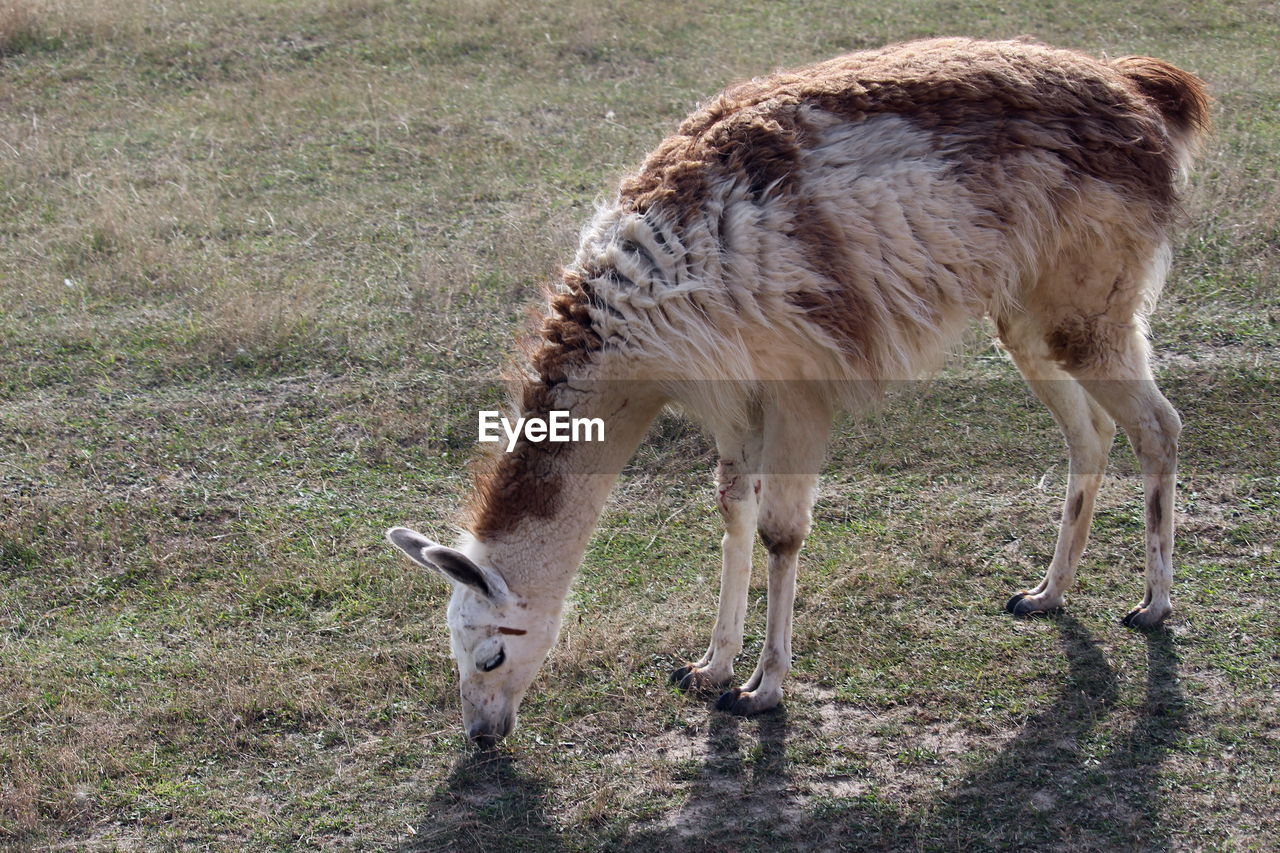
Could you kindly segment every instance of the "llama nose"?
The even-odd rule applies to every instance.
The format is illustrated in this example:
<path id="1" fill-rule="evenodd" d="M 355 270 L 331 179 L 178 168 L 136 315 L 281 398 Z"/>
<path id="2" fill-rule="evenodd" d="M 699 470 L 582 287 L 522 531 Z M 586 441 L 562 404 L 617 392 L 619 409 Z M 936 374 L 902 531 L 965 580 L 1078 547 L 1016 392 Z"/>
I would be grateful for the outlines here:
<path id="1" fill-rule="evenodd" d="M 467 737 L 477 748 L 485 750 L 494 748 L 512 729 L 512 718 L 508 716 L 495 724 L 491 724 L 485 721 L 478 721 L 468 728 Z"/>
<path id="2" fill-rule="evenodd" d="M 474 729 L 468 732 L 468 739 L 479 749 L 484 750 L 488 750 L 496 747 L 501 738 L 499 735 L 482 729 Z"/>

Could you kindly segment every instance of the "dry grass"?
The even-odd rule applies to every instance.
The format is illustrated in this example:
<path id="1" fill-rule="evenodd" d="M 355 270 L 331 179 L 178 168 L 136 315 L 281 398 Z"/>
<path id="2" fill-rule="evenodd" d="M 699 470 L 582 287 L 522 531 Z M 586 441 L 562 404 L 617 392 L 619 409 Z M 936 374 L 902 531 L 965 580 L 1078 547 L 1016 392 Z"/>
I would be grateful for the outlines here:
<path id="1" fill-rule="evenodd" d="M 109 42 L 132 43 L 151 25 L 159 22 L 148 18 L 148 5 L 114 0 L 3 0 L 0 4 L 0 59 L 32 51 L 54 51 L 70 45 L 101 45 Z M 154 10 L 167 8 L 157 5 Z"/>
<path id="2" fill-rule="evenodd" d="M 21 53 L 32 44 L 43 40 L 37 17 L 28 3 L 17 0 L 10 0 L 0 6 L 0 57 Z"/>
<path id="3" fill-rule="evenodd" d="M 1268 3 L 1114 4 L 859 4 L 560 4 L 342 2 L 0 2 L 0 477 L 0 844 L 19 849 L 960 849 L 1263 849 L 1274 846 L 1277 740 L 1277 366 L 1277 42 L 1280 24 Z M 784 712 L 740 722 L 669 690 L 666 672 L 705 643 L 716 596 L 718 533 L 705 486 L 713 455 L 705 435 L 675 415 L 663 417 L 617 488 L 574 590 L 563 636 L 525 706 L 521 730 L 501 755 L 471 756 L 461 742 L 440 582 L 408 570 L 381 545 L 380 530 L 406 521 L 444 535 L 463 495 L 475 410 L 489 403 L 523 305 L 566 259 L 593 202 L 699 99 L 732 79 L 887 40 L 948 32 L 1041 38 L 1102 53 L 1150 52 L 1184 64 L 1210 80 L 1219 128 L 1189 191 L 1186 234 L 1154 328 L 1167 388 L 1186 418 L 1175 622 L 1147 638 L 1112 624 L 1139 593 L 1141 491 L 1120 445 L 1069 617 L 1024 624 L 999 614 L 1001 596 L 1035 578 L 1050 555 L 1065 464 L 1052 423 L 978 331 L 958 364 L 933 385 L 896 388 L 883 412 L 842 426 L 803 562 L 793 679 Z M 761 642 L 764 579 L 756 578 L 745 662 Z"/>

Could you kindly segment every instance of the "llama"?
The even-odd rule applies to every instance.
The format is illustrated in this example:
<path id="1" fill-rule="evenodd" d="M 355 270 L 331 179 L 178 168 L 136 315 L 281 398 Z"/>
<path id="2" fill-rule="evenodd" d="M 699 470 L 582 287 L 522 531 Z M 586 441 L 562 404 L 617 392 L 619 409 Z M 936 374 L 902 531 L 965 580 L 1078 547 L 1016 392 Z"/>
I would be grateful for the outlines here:
<path id="1" fill-rule="evenodd" d="M 1145 324 L 1169 264 L 1168 228 L 1177 211 L 1176 190 L 1208 121 L 1208 99 L 1201 80 L 1159 59 L 1128 57 L 1107 61 L 1037 44 L 938 38 L 862 52 L 733 86 L 694 111 L 597 212 L 550 303 L 514 405 L 528 417 L 559 411 L 604 420 L 606 442 L 563 444 L 523 439 L 479 464 L 464 541 L 454 550 L 403 527 L 387 531 L 394 546 L 455 584 L 448 614 L 467 736 L 488 746 L 512 731 L 518 705 L 557 636 L 563 602 L 613 482 L 664 405 L 680 405 L 712 431 L 718 451 L 717 502 L 725 528 L 718 614 L 705 655 L 672 674 L 682 690 L 721 692 L 716 708 L 744 716 L 777 706 L 791 662 L 791 625 L 797 566 L 833 414 L 870 405 L 888 380 L 913 378 L 938 366 L 972 319 L 989 316 L 1006 351 L 1064 432 L 1069 452 L 1069 476 L 1056 549 L 1041 583 L 1012 597 L 1005 608 L 1017 616 L 1060 608 L 1082 555 L 1116 423 L 1127 431 L 1144 479 L 1146 538 L 1145 597 L 1121 621 L 1134 629 L 1155 627 L 1169 615 L 1178 414 L 1155 387 Z M 768 552 L 766 639 L 753 675 L 733 688 L 734 660 L 742 648 L 754 527 Z"/>

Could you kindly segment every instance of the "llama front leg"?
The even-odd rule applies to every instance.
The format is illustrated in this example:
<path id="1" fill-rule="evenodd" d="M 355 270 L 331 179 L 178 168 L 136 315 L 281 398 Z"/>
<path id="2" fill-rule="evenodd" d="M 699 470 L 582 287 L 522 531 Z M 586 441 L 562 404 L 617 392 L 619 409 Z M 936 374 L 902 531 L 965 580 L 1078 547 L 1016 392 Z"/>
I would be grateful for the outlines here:
<path id="1" fill-rule="evenodd" d="M 757 517 L 758 499 L 763 484 L 759 463 L 759 431 L 751 433 L 718 442 L 720 454 L 716 475 L 717 503 L 726 531 L 722 541 L 722 572 L 718 614 L 708 649 L 698 661 L 674 670 L 671 678 L 682 690 L 698 692 L 723 689 L 732 679 L 734 662 L 742 647 L 748 590 L 752 566 L 753 531 Z"/>
<path id="2" fill-rule="evenodd" d="M 819 399 L 799 398 L 781 401 L 766 413 L 763 454 L 765 471 L 760 498 L 758 529 L 768 552 L 768 598 L 765 642 L 756 669 L 748 682 L 721 695 L 715 708 L 742 716 L 757 713 L 774 708 L 783 698 L 782 682 L 791 668 L 792 621 L 799 550 L 810 529 L 811 511 L 818 471 L 824 455 L 831 417 L 830 410 Z"/>

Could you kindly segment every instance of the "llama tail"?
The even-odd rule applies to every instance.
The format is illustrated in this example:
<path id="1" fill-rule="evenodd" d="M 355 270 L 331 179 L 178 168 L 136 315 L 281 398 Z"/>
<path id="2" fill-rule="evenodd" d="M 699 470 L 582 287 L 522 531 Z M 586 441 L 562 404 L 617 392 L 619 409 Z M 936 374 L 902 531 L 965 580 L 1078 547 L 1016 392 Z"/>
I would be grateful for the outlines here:
<path id="1" fill-rule="evenodd" d="M 1143 56 L 1127 56 L 1112 60 L 1111 65 L 1130 80 L 1136 89 L 1159 109 L 1172 136 L 1186 147 L 1194 147 L 1207 132 L 1210 124 L 1209 111 L 1211 102 L 1205 82 L 1196 76 L 1162 60 Z"/>

